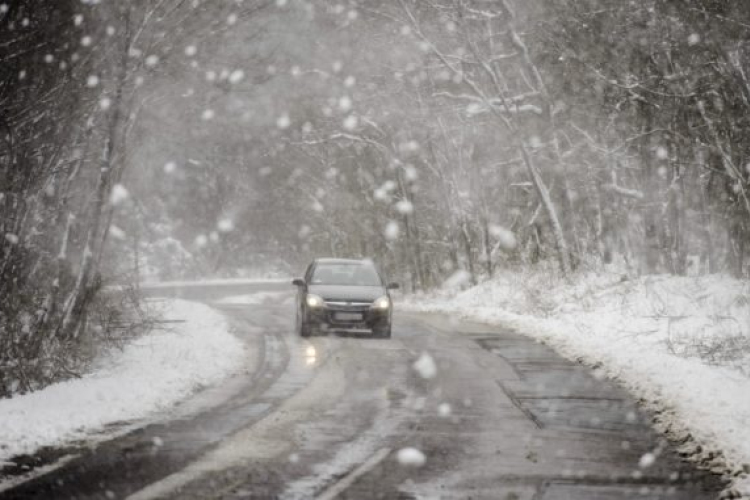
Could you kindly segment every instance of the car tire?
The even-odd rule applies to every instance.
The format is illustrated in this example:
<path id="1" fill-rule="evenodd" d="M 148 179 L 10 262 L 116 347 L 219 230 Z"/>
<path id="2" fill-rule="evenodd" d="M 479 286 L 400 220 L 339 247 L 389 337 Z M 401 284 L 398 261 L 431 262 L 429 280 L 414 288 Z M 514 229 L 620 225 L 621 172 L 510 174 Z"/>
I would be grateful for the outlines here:
<path id="1" fill-rule="evenodd" d="M 296 320 L 296 324 L 297 332 L 300 336 L 305 338 L 310 337 L 311 333 L 311 326 L 302 320 L 302 314 L 298 310 Z"/>
<path id="2" fill-rule="evenodd" d="M 311 330 L 310 326 L 305 323 L 300 324 L 300 328 L 299 332 L 300 336 L 306 338 L 311 336 Z"/>
<path id="3" fill-rule="evenodd" d="M 374 330 L 374 336 L 378 338 L 386 339 L 390 339 L 391 337 L 391 326 L 390 324 L 385 327 L 381 327 Z"/>

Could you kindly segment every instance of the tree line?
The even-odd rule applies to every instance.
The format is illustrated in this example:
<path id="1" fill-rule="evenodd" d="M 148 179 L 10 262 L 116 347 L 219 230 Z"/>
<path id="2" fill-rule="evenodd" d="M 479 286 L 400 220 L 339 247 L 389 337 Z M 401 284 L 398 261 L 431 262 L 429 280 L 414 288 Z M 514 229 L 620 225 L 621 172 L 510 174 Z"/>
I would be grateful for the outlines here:
<path id="1" fill-rule="evenodd" d="M 8 0 L 0 10 L 0 396 L 30 390 L 81 371 L 97 338 L 122 335 L 138 322 L 138 301 L 102 291 L 107 283 L 138 283 L 147 272 L 164 279 L 233 273 L 272 264 L 293 275 L 314 255 L 373 257 L 414 291 L 436 287 L 458 273 L 475 284 L 507 268 L 543 268 L 574 279 L 577 271 L 611 265 L 632 274 L 725 272 L 747 279 L 750 210 L 747 129 L 750 98 L 747 37 L 750 13 L 740 2 L 713 0 L 536 0 L 419 0 L 294 2 L 142 0 L 115 5 L 97 2 Z"/>

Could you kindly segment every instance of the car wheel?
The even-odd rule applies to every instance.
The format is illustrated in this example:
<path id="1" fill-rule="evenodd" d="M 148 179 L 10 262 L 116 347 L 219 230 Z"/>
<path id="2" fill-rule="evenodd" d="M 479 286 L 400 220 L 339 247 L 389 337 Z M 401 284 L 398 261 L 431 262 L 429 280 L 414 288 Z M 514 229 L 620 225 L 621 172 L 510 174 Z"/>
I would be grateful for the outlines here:
<path id="1" fill-rule="evenodd" d="M 309 337 L 311 334 L 311 328 L 307 323 L 302 320 L 302 315 L 298 309 L 296 317 L 296 325 L 297 333 L 302 337 Z"/>
<path id="2" fill-rule="evenodd" d="M 388 326 L 378 328 L 373 331 L 375 337 L 380 338 L 388 339 L 391 338 L 391 325 L 386 325 Z"/>
<path id="3" fill-rule="evenodd" d="M 300 327 L 300 332 L 299 332 L 301 337 L 310 337 L 311 335 L 311 330 L 310 326 L 305 323 L 302 323 Z"/>

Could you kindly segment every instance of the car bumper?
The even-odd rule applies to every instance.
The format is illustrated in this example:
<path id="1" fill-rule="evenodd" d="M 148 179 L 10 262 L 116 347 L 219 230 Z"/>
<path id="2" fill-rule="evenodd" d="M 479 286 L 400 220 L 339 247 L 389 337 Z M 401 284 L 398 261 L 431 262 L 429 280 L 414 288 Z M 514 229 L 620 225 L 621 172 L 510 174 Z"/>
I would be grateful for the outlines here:
<path id="1" fill-rule="evenodd" d="M 370 309 L 362 310 L 346 310 L 326 308 L 312 309 L 307 311 L 307 324 L 314 328 L 322 330 L 351 332 L 368 330 L 371 331 L 387 327 L 390 323 L 391 316 L 389 310 L 383 311 Z"/>

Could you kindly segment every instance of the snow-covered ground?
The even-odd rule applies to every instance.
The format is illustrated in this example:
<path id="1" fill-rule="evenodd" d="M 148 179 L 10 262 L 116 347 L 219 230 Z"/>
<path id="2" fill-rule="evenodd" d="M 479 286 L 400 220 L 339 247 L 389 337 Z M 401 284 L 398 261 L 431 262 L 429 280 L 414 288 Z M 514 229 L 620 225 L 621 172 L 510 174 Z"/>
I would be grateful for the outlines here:
<path id="1" fill-rule="evenodd" d="M 232 296 L 222 298 L 216 301 L 217 304 L 232 305 L 259 305 L 269 303 L 284 303 L 292 300 L 291 292 L 257 292 L 251 294 Z"/>
<path id="2" fill-rule="evenodd" d="M 737 475 L 735 487 L 750 497 L 750 326 L 750 283 L 719 276 L 696 278 L 653 276 L 630 280 L 617 273 L 582 274 L 566 282 L 549 273 L 534 274 L 506 272 L 499 277 L 464 291 L 454 290 L 464 279 L 459 275 L 448 282 L 452 290 L 407 297 L 400 306 L 405 310 L 447 312 L 482 322 L 508 326 L 550 345 L 570 359 L 581 360 L 595 367 L 599 374 L 616 379 L 658 414 L 657 425 L 677 440 L 687 442 L 685 451 L 717 469 L 728 469 Z M 720 451 L 723 458 L 709 460 L 711 451 Z M 696 443 L 704 450 L 699 455 Z"/>
<path id="3" fill-rule="evenodd" d="M 16 455 L 31 453 L 43 446 L 57 446 L 101 432 L 108 424 L 139 420 L 171 407 L 200 388 L 216 383 L 241 368 L 244 357 L 244 345 L 230 331 L 224 316 L 205 305 L 181 300 L 166 300 L 153 303 L 163 318 L 175 321 L 140 338 L 98 360 L 93 369 L 81 378 L 55 384 L 37 392 L 0 401 L 0 462 L 7 461 Z"/>
<path id="4" fill-rule="evenodd" d="M 292 278 L 280 277 L 271 277 L 269 278 L 232 278 L 220 279 L 198 280 L 164 281 L 144 282 L 140 284 L 141 288 L 156 289 L 179 287 L 202 287 L 216 285 L 251 285 L 261 283 L 291 283 Z"/>

